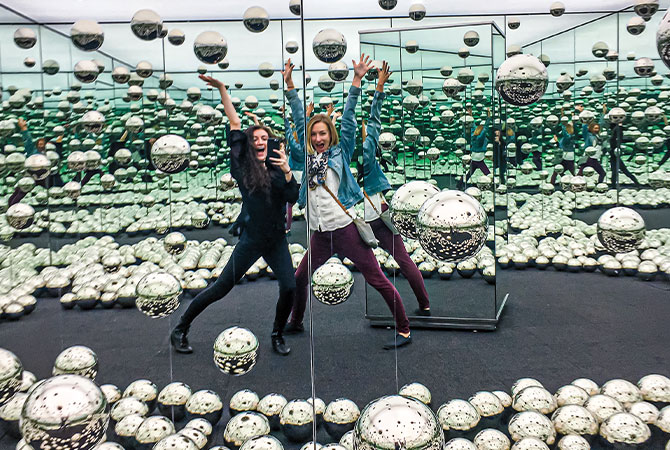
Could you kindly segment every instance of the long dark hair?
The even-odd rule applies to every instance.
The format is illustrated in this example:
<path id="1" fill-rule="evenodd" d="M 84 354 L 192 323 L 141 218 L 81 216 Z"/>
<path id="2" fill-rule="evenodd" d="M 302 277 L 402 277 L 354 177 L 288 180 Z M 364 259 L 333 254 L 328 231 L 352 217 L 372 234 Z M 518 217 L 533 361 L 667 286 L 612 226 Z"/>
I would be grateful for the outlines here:
<path id="1" fill-rule="evenodd" d="M 255 125 L 248 128 L 244 132 L 247 138 L 247 151 L 241 154 L 241 166 L 243 173 L 242 181 L 245 187 L 252 193 L 260 191 L 261 192 L 269 193 L 270 182 L 271 182 L 269 170 L 273 167 L 268 164 L 268 170 L 263 166 L 267 163 L 258 159 L 256 155 L 257 151 L 254 146 L 253 134 L 257 130 L 263 130 L 267 132 L 269 138 L 275 137 L 271 129 L 265 126 L 259 125 Z"/>

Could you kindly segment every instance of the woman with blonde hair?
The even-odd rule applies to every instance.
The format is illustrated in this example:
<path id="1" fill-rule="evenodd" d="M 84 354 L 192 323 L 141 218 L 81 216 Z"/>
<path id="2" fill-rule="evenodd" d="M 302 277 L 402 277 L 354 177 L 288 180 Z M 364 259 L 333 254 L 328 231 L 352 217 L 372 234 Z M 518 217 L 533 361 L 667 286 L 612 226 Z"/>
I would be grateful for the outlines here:
<path id="1" fill-rule="evenodd" d="M 575 165 L 574 161 L 575 157 L 574 134 L 574 127 L 572 122 L 567 122 L 564 126 L 562 123 L 560 133 L 554 136 L 554 141 L 558 142 L 559 146 L 562 151 L 562 159 L 560 165 L 562 165 L 565 171 L 575 175 Z M 558 173 L 555 170 L 551 178 L 551 184 L 555 184 Z"/>
<path id="2" fill-rule="evenodd" d="M 486 120 L 476 127 L 471 136 L 471 156 L 470 167 L 465 179 L 466 184 L 478 167 L 485 175 L 490 175 L 490 171 L 485 162 L 485 153 L 487 149 L 488 142 L 488 135 L 491 119 L 490 108 L 487 112 L 487 116 Z"/>
<path id="3" fill-rule="evenodd" d="M 409 322 L 399 293 L 382 271 L 371 248 L 361 237 L 354 221 L 357 216 L 354 206 L 364 198 L 363 194 L 351 172 L 350 165 L 355 147 L 356 120 L 355 107 L 361 92 L 361 80 L 370 68 L 370 58 L 362 54 L 359 63 L 353 62 L 354 77 L 341 120 L 341 133 L 339 137 L 331 120 L 327 115 L 317 114 L 307 123 L 305 144 L 308 154 L 298 201 L 301 207 L 307 207 L 307 223 L 311 234 L 309 250 L 303 258 L 296 272 L 297 294 L 287 332 L 304 332 L 303 320 L 307 302 L 309 274 L 327 261 L 332 255 L 337 254 L 341 258 L 349 258 L 363 275 L 368 283 L 381 294 L 395 318 L 398 334 L 383 347 L 390 350 L 411 343 Z M 288 91 L 287 96 L 296 125 L 304 116 L 302 104 L 293 88 L 292 74 L 293 66 L 289 59 L 283 72 Z"/>

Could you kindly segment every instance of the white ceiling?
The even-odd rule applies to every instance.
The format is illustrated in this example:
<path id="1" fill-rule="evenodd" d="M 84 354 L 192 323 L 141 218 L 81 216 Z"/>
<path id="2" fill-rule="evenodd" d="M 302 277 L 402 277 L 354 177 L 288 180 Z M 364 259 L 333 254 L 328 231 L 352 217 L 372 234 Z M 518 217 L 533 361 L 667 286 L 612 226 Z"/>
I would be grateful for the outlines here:
<path id="1" fill-rule="evenodd" d="M 135 11 L 145 8 L 153 9 L 161 15 L 164 20 L 197 20 L 240 19 L 247 8 L 251 6 L 262 6 L 267 10 L 271 18 L 282 18 L 295 17 L 288 10 L 288 0 L 188 0 L 56 0 L 4 0 L 3 4 L 27 15 L 40 22 L 73 22 L 79 19 L 88 19 L 100 21 L 129 21 Z M 411 4 L 419 2 L 425 4 L 428 15 L 452 15 L 538 13 L 548 13 L 550 5 L 555 0 L 501 0 L 496 2 L 489 0 L 471 0 L 464 2 L 453 0 L 399 0 L 395 9 L 388 11 L 381 9 L 376 0 L 304 0 L 305 18 L 378 17 L 406 16 Z M 633 4 L 633 0 L 563 0 L 567 12 L 593 12 L 623 9 Z M 661 0 L 662 7 L 667 7 L 668 0 Z"/>

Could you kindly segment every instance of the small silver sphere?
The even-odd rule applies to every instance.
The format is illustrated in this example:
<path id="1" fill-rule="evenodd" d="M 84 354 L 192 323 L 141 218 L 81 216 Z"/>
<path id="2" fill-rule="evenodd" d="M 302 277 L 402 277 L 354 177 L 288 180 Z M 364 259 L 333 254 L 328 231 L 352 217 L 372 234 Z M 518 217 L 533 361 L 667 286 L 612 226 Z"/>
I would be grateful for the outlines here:
<path id="1" fill-rule="evenodd" d="M 93 379 L 97 376 L 98 366 L 98 359 L 96 354 L 90 348 L 83 346 L 72 346 L 61 352 L 56 358 L 52 372 L 55 375 L 69 374 L 78 375 Z"/>
<path id="2" fill-rule="evenodd" d="M 259 33 L 264 31 L 269 25 L 270 20 L 267 12 L 264 8 L 256 6 L 252 6 L 246 10 L 243 16 L 243 23 L 246 28 L 250 31 L 254 33 Z"/>
<path id="3" fill-rule="evenodd" d="M 112 77 L 113 81 L 120 84 L 124 84 L 129 81 L 131 76 L 129 69 L 123 66 L 116 66 L 112 71 Z"/>
<path id="4" fill-rule="evenodd" d="M 288 403 L 286 398 L 279 394 L 268 394 L 259 401 L 256 410 L 267 418 L 272 430 L 276 431 L 280 429 L 280 414 L 282 410 L 286 405 Z"/>
<path id="5" fill-rule="evenodd" d="M 427 387 L 422 384 L 417 382 L 413 382 L 408 384 L 401 387 L 399 391 L 399 395 L 410 397 L 414 398 L 421 401 L 427 405 L 431 405 L 432 396 L 430 391 Z"/>
<path id="6" fill-rule="evenodd" d="M 173 434 L 163 438 L 154 446 L 152 450 L 199 450 L 198 446 L 189 438 L 182 434 Z"/>
<path id="7" fill-rule="evenodd" d="M 516 106 L 524 106 L 532 104 L 538 101 L 544 94 L 548 86 L 548 74 L 546 66 L 535 56 L 527 54 L 524 55 L 520 54 L 511 57 L 505 60 L 498 70 L 496 78 L 496 88 L 505 101 Z"/>
<path id="8" fill-rule="evenodd" d="M 291 400 L 284 407 L 280 415 L 280 423 L 283 434 L 287 437 L 289 441 L 298 443 L 307 441 L 312 435 L 313 417 L 314 408 L 312 404 L 305 400 Z"/>
<path id="9" fill-rule="evenodd" d="M 239 448 L 247 441 L 255 437 L 267 435 L 270 433 L 270 427 L 266 418 L 261 414 L 253 412 L 243 412 L 231 418 L 224 431 L 223 437 L 227 446 L 231 448 Z"/>
<path id="10" fill-rule="evenodd" d="M 170 174 L 181 172 L 187 167 L 190 160 L 190 144 L 182 137 L 174 134 L 170 134 L 161 137 L 153 143 L 151 150 L 151 160 L 155 167 L 163 172 Z"/>
<path id="11" fill-rule="evenodd" d="M 556 438 L 556 433 L 552 421 L 544 415 L 534 411 L 526 411 L 514 415 L 511 419 L 508 427 L 512 440 L 517 441 L 529 437 L 537 438 L 549 445 L 553 445 Z"/>
<path id="12" fill-rule="evenodd" d="M 160 392 L 157 399 L 158 408 L 162 415 L 173 418 L 175 421 L 179 421 L 185 417 L 185 406 L 192 393 L 191 388 L 184 383 L 178 382 L 173 382 L 164 387 Z"/>
<path id="13" fill-rule="evenodd" d="M 645 224 L 643 218 L 635 211 L 626 207 L 616 207 L 608 210 L 600 216 L 597 225 L 597 231 L 598 239 L 603 246 L 609 251 L 615 253 L 625 253 L 633 250 L 637 248 L 643 240 L 645 233 Z"/>
<path id="14" fill-rule="evenodd" d="M 645 401 L 656 402 L 670 403 L 670 379 L 664 375 L 652 374 L 641 378 L 638 382 L 637 385 Z"/>
<path id="15" fill-rule="evenodd" d="M 642 395 L 637 386 L 627 380 L 619 379 L 615 379 L 607 382 L 601 387 L 601 394 L 606 395 L 613 398 L 626 408 L 635 403 L 642 400 Z"/>
<path id="16" fill-rule="evenodd" d="M 98 67 L 96 63 L 90 60 L 83 60 L 76 63 L 74 67 L 74 74 L 75 78 L 83 83 L 90 83 L 94 82 L 97 78 L 99 74 Z"/>
<path id="17" fill-rule="evenodd" d="M 186 415 L 189 420 L 197 418 L 202 418 L 208 421 L 213 425 L 217 424 L 221 417 L 223 408 L 223 404 L 218 394 L 210 390 L 201 390 L 192 394 L 189 398 L 186 404 Z"/>
<path id="18" fill-rule="evenodd" d="M 104 438 L 109 420 L 109 414 L 106 410 L 107 404 L 106 398 L 98 386 L 90 379 L 76 375 L 59 375 L 38 383 L 26 399 L 21 416 L 21 431 L 27 444 L 36 449 L 63 448 L 86 450 L 93 449 Z"/>
<path id="19" fill-rule="evenodd" d="M 338 263 L 328 263 L 321 266 L 313 272 L 312 281 L 312 289 L 315 296 L 320 302 L 329 305 L 336 305 L 344 302 L 349 298 L 354 282 L 353 276 L 348 268 L 342 264 Z"/>
<path id="20" fill-rule="evenodd" d="M 552 413 L 557 407 L 556 399 L 545 388 L 537 386 L 529 386 L 519 391 L 514 395 L 512 407 L 517 411 L 527 411 L 534 410 L 546 414 Z"/>
<path id="21" fill-rule="evenodd" d="M 360 411 L 357 405 L 353 401 L 342 398 L 329 403 L 323 415 L 324 425 L 325 429 L 332 438 L 337 441 L 347 432 L 353 430 L 354 426 L 360 415 Z"/>
<path id="22" fill-rule="evenodd" d="M 651 436 L 651 431 L 646 423 L 639 418 L 629 413 L 617 413 L 606 419 L 601 426 L 600 431 L 600 435 L 609 443 L 615 445 L 641 445 L 647 442 Z"/>
<path id="23" fill-rule="evenodd" d="M 161 18 L 155 11 L 148 9 L 143 9 L 136 12 L 132 17 L 130 26 L 133 33 L 140 39 L 148 41 L 156 39 L 161 35 L 163 28 L 163 23 Z"/>
<path id="24" fill-rule="evenodd" d="M 172 275 L 166 272 L 156 272 L 145 275 L 138 283 L 136 287 L 136 293 L 137 297 L 136 304 L 139 310 L 151 318 L 161 318 L 169 315 L 175 311 L 179 306 L 180 302 L 179 298 L 182 292 L 182 288 L 180 282 Z"/>
<path id="25" fill-rule="evenodd" d="M 225 58 L 228 50 L 228 46 L 225 38 L 219 33 L 215 31 L 206 31 L 199 34 L 196 38 L 193 45 L 193 49 L 196 56 L 199 60 L 207 64 L 217 64 Z"/>
<path id="26" fill-rule="evenodd" d="M 247 373 L 255 366 L 258 355 L 259 342 L 255 335 L 248 329 L 240 327 L 232 327 L 221 332 L 215 341 L 214 346 L 214 361 L 218 368 L 224 373 L 232 375 L 242 375 Z"/>
<path id="27" fill-rule="evenodd" d="M 151 416 L 145 419 L 144 419 L 135 432 L 134 439 L 135 447 L 139 449 L 152 447 L 163 439 L 176 432 L 174 425 L 171 420 L 166 417 L 160 416 Z"/>
<path id="28" fill-rule="evenodd" d="M 185 36 L 184 32 L 179 29 L 171 29 L 168 33 L 167 37 L 170 44 L 177 46 L 182 45 L 185 41 Z"/>
<path id="29" fill-rule="evenodd" d="M 312 45 L 315 56 L 321 61 L 325 63 L 333 63 L 338 61 L 343 58 L 347 50 L 347 43 L 343 34 L 336 30 L 332 29 L 325 29 L 318 32 L 313 41 Z"/>
<path id="30" fill-rule="evenodd" d="M 240 448 L 240 450 L 283 450 L 283 446 L 279 440 L 273 436 L 269 435 L 265 435 L 261 436 L 257 436 L 247 440 Z"/>
<path id="31" fill-rule="evenodd" d="M 417 21 L 419 21 L 426 17 L 426 9 L 424 5 L 420 3 L 415 3 L 410 6 L 409 11 L 409 16 L 412 20 Z"/>
<path id="32" fill-rule="evenodd" d="M 510 441 L 503 433 L 495 429 L 489 428 L 481 431 L 476 435 L 473 441 L 478 450 L 510 450 Z"/>
<path id="33" fill-rule="evenodd" d="M 24 49 L 28 49 L 33 48 L 37 41 L 37 35 L 32 29 L 28 28 L 18 28 L 14 33 L 13 38 L 15 43 L 19 48 Z"/>
<path id="34" fill-rule="evenodd" d="M 453 430 L 460 431 L 467 431 L 475 428 L 481 419 L 480 413 L 472 404 L 467 401 L 459 399 L 452 399 L 438 409 L 437 414 L 440 423 L 445 431 Z"/>
<path id="35" fill-rule="evenodd" d="M 618 401 L 611 397 L 602 394 L 598 394 L 589 398 L 585 404 L 584 407 L 591 412 L 596 419 L 601 423 L 614 414 L 625 411 L 623 407 Z"/>
<path id="36" fill-rule="evenodd" d="M 35 213 L 34 207 L 24 203 L 17 203 L 7 208 L 6 215 L 7 223 L 13 228 L 19 230 L 27 228 L 33 224 Z"/>

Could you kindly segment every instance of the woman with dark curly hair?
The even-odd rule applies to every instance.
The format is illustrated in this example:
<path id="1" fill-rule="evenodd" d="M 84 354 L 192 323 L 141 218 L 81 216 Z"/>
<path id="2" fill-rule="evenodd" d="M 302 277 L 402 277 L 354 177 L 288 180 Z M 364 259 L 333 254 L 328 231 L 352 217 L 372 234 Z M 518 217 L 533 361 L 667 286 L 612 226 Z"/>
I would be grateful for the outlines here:
<path id="1" fill-rule="evenodd" d="M 285 232 L 286 212 L 286 202 L 295 203 L 298 198 L 299 189 L 291 170 L 283 146 L 269 155 L 268 142 L 274 137 L 270 129 L 261 125 L 255 125 L 242 132 L 240 118 L 223 83 L 211 77 L 200 75 L 201 80 L 220 91 L 225 113 L 230 123 L 229 143 L 231 163 L 231 175 L 237 180 L 243 201 L 244 217 L 241 236 L 223 272 L 214 283 L 195 297 L 171 334 L 171 342 L 177 352 L 191 353 L 192 349 L 188 342 L 187 336 L 191 323 L 207 306 L 224 297 L 260 257 L 264 258 L 276 276 L 279 283 L 280 293 L 277 305 L 272 335 L 273 351 L 286 356 L 290 351 L 283 339 L 283 330 L 292 308 L 296 289 L 293 267 Z"/>

